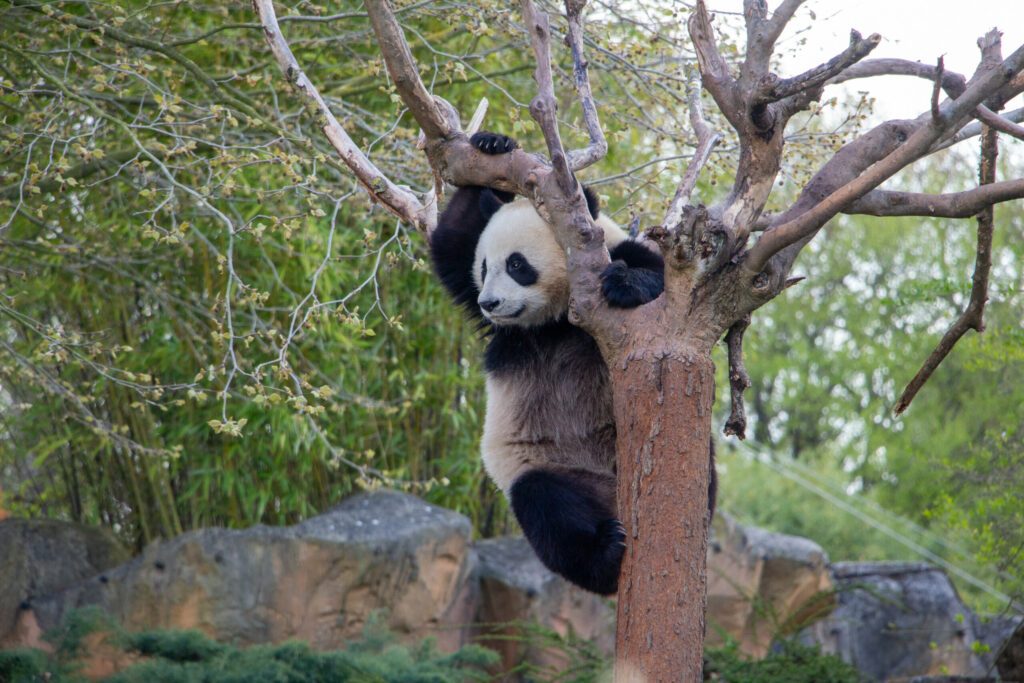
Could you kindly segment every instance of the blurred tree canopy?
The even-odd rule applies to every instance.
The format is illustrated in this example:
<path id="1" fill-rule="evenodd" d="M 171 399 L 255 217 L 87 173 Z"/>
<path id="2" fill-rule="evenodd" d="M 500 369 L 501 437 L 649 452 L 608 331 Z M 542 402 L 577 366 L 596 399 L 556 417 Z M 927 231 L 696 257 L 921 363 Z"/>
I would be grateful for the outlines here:
<path id="1" fill-rule="evenodd" d="M 277 70 L 247 4 L 76 0 L 7 0 L 0 13 L 0 372 L 0 506 L 16 513 L 56 516 L 110 526 L 136 546 L 199 526 L 294 523 L 360 488 L 396 485 L 468 514 L 483 535 L 508 530 L 504 503 L 481 473 L 477 451 L 483 402 L 478 333 L 447 300 L 426 266 L 423 240 L 366 200 Z M 961 343 L 902 419 L 890 417 L 895 396 L 963 302 L 970 278 L 971 227 L 954 221 L 840 217 L 797 266 L 809 279 L 759 313 L 760 328 L 748 341 L 754 437 L 783 456 L 828 463 L 849 488 L 924 524 L 958 532 L 985 561 L 1022 574 L 1024 339 L 1020 298 L 1023 225 L 1019 204 L 999 208 L 988 332 Z M 679 6 L 595 2 L 588 17 L 589 68 L 611 151 L 586 177 L 622 225 L 662 214 L 692 149 L 684 92 L 693 57 Z M 359 2 L 280 2 L 282 26 L 297 57 L 350 134 L 390 177 L 423 193 L 432 186 L 411 119 L 390 85 Z M 483 96 L 492 103 L 484 127 L 514 135 L 529 149 L 543 148 L 527 111 L 533 63 L 518 15 L 499 2 L 405 1 L 396 5 L 426 82 L 468 117 Z M 856 130 L 871 106 L 866 93 L 837 121 L 827 99 L 789 132 L 797 161 L 783 171 L 782 195 L 803 183 L 819 159 Z M 959 188 L 973 176 L 972 161 L 955 151 L 905 185 L 935 191 Z M 586 140 L 571 85 L 571 63 L 560 51 L 555 54 L 564 133 L 571 143 Z M 727 137 L 712 157 L 702 189 L 708 200 L 728 185 L 734 142 Z"/>

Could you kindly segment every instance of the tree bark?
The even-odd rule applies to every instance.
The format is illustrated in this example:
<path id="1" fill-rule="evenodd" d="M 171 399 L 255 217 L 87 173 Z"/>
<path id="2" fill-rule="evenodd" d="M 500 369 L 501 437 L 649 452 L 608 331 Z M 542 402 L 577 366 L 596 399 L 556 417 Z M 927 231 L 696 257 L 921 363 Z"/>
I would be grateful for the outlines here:
<path id="1" fill-rule="evenodd" d="M 630 344 L 631 349 L 610 367 L 617 432 L 618 473 L 618 511 L 628 537 L 619 586 L 615 678 L 617 683 L 676 681 L 696 682 L 702 679 L 702 647 L 705 629 L 709 441 L 711 434 L 711 414 L 714 397 L 714 369 L 709 349 L 686 345 L 685 340 L 665 339 L 663 344 Z"/>

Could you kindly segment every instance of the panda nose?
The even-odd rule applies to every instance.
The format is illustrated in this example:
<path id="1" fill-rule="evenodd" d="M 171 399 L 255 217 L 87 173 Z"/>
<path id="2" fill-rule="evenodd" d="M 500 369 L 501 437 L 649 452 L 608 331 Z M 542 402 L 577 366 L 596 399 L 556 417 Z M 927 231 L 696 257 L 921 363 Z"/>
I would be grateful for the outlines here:
<path id="1" fill-rule="evenodd" d="M 478 302 L 480 307 L 487 312 L 491 312 L 501 304 L 501 299 L 485 299 Z"/>

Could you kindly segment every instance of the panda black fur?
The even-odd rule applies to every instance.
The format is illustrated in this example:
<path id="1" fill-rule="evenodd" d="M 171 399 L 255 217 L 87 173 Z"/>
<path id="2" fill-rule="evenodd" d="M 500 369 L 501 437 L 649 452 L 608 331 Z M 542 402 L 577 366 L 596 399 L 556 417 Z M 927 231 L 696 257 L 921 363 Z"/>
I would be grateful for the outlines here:
<path id="1" fill-rule="evenodd" d="M 488 403 L 482 445 L 483 462 L 489 475 L 508 497 L 523 532 L 542 562 L 550 569 L 587 590 L 603 594 L 615 593 L 624 546 L 624 534 L 615 512 L 615 430 L 608 370 L 592 337 L 567 321 L 568 287 L 565 257 L 550 229 L 527 200 L 483 187 L 461 187 L 454 193 L 429 242 L 436 271 L 453 298 L 488 327 L 490 336 L 484 359 Z M 628 238 L 609 218 L 600 214 L 595 195 L 584 188 L 591 214 L 603 231 L 612 262 L 602 275 L 602 292 L 611 307 L 632 308 L 654 300 L 663 291 L 664 265 L 661 256 L 641 243 Z M 491 154 L 508 153 L 517 146 L 509 137 L 480 132 L 470 139 L 479 150 Z M 708 504 L 714 506 L 715 483 L 713 461 Z"/>

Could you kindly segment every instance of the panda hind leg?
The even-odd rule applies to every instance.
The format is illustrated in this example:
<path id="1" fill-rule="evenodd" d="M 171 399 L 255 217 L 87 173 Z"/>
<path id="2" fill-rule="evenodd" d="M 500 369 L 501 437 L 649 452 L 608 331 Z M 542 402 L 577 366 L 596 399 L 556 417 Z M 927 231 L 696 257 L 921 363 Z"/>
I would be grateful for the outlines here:
<path id="1" fill-rule="evenodd" d="M 543 564 L 549 569 L 585 590 L 604 595 L 614 594 L 617 590 L 619 572 L 625 548 L 625 532 L 614 511 L 615 477 L 576 469 L 535 469 L 519 477 L 510 490 L 511 505 L 525 536 Z"/>

